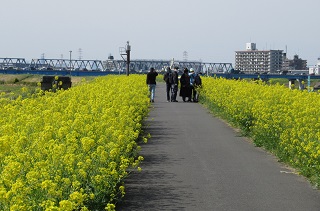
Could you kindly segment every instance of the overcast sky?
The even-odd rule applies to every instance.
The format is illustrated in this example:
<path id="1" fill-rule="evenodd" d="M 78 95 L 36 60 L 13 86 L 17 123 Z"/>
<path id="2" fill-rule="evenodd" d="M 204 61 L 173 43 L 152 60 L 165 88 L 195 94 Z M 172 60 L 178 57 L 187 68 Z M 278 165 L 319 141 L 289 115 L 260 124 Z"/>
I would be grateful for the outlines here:
<path id="1" fill-rule="evenodd" d="M 72 50 L 72 58 L 79 59 L 79 49 L 82 48 L 82 58 L 104 60 L 111 54 L 117 59 L 121 58 L 119 54 L 119 47 L 124 47 L 129 40 L 132 47 L 131 55 L 132 59 L 169 59 L 182 60 L 184 51 L 188 52 L 188 60 L 194 60 L 206 62 L 235 62 L 235 51 L 244 50 L 247 42 L 256 43 L 258 50 L 286 50 L 291 60 L 296 53 L 303 59 L 308 59 L 308 65 L 315 65 L 320 54 L 320 30 L 319 26 L 320 6 L 320 0 L 306 0 L 302 1 L 282 0 L 201 0 L 194 1 L 174 0 L 85 0 L 1 0 L 0 15 L 0 57 L 16 57 L 29 59 L 40 58 L 43 53 L 48 58 L 69 58 L 69 51 Z"/>

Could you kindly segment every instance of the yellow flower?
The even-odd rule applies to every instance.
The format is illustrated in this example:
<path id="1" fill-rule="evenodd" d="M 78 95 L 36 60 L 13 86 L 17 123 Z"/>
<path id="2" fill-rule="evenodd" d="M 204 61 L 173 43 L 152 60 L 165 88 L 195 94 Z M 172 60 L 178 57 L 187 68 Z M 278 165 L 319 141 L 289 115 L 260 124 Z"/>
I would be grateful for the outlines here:
<path id="1" fill-rule="evenodd" d="M 108 210 L 114 210 L 116 205 L 112 204 L 119 192 L 125 193 L 123 188 L 119 189 L 114 188 L 120 186 L 127 175 L 127 168 L 142 160 L 142 156 L 136 161 L 137 152 L 141 148 L 136 142 L 140 134 L 143 120 L 148 113 L 148 90 L 145 86 L 145 76 L 131 75 L 130 77 L 116 76 L 97 77 L 93 82 L 83 83 L 66 91 L 52 93 L 40 91 L 23 99 L 19 98 L 15 99 L 5 98 L 0 98 L 0 157 L 1 173 L 0 184 L 6 185 L 7 189 L 0 188 L 0 205 L 9 209 L 32 210 L 87 210 L 84 203 L 103 203 L 101 199 L 110 198 Z"/>
<path id="2" fill-rule="evenodd" d="M 69 211 L 70 211 L 74 210 L 74 206 L 72 202 L 67 200 L 63 200 L 59 202 L 60 210 Z"/>
<path id="3" fill-rule="evenodd" d="M 119 189 L 122 195 L 125 195 L 125 187 L 124 186 L 120 186 Z"/>
<path id="4" fill-rule="evenodd" d="M 281 160 L 288 162 L 299 169 L 304 174 L 311 178 L 315 184 L 320 184 L 320 177 L 318 173 L 320 169 L 318 160 L 319 156 L 320 125 L 316 117 L 320 115 L 318 107 L 320 103 L 320 96 L 318 93 L 296 90 L 292 90 L 278 84 L 270 86 L 266 83 L 256 82 L 258 83 L 251 83 L 244 80 L 229 80 L 218 78 L 204 78 L 200 100 L 208 106 L 213 112 L 226 119 L 233 125 L 240 128 L 245 133 L 254 139 L 254 143 L 258 146 L 263 146 L 279 156 Z"/>
<path id="5" fill-rule="evenodd" d="M 114 211 L 115 209 L 115 205 L 113 204 L 108 203 L 106 208 L 104 209 L 107 211 Z"/>

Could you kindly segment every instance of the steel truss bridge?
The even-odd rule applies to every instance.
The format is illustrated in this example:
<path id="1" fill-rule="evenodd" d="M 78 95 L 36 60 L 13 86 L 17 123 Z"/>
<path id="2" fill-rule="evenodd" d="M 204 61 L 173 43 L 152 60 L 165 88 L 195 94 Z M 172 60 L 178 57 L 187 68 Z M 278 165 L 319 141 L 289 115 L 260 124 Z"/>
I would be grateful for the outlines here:
<path id="1" fill-rule="evenodd" d="M 25 58 L 0 58 L 0 69 L 6 69 L 10 67 L 10 69 L 33 69 L 40 70 L 38 69 L 55 70 L 65 70 L 88 71 L 106 71 L 121 72 L 125 72 L 126 68 L 126 61 L 122 60 L 108 60 L 104 61 L 98 60 L 80 60 L 58 59 L 32 59 L 31 62 L 26 62 Z M 192 68 L 198 71 L 209 74 L 215 72 L 227 72 L 233 68 L 231 63 L 215 63 L 195 61 L 181 61 L 161 60 L 130 60 L 130 72 L 147 72 L 152 67 L 160 71 L 169 66 L 173 67 L 177 67 L 181 70 L 185 68 Z"/>
<path id="2" fill-rule="evenodd" d="M 1 68 L 8 67 L 15 67 L 20 68 L 18 67 L 23 67 L 27 66 L 26 60 L 23 58 L 0 58 L 0 66 Z"/>
<path id="3" fill-rule="evenodd" d="M 135 72 L 148 72 L 151 67 L 155 68 L 157 70 L 163 70 L 165 66 L 166 67 L 177 67 L 181 70 L 185 69 L 183 68 L 188 68 L 188 69 L 192 68 L 196 71 L 202 72 L 204 73 L 219 72 L 227 72 L 233 69 L 232 64 L 230 63 L 214 63 L 194 61 L 176 61 L 172 62 L 171 60 L 133 60 L 131 61 L 130 62 L 130 71 Z M 104 62 L 105 68 L 107 70 L 113 70 L 124 71 L 126 67 L 126 62 L 122 60 L 108 60 Z"/>
<path id="4" fill-rule="evenodd" d="M 25 68 L 26 69 L 30 68 L 31 69 L 47 69 L 60 70 L 64 69 L 91 70 L 98 70 L 103 71 L 104 69 L 102 61 L 98 60 L 77 60 L 55 59 L 32 59 L 30 63 L 27 63 L 25 59 L 23 58 L 0 58 L 0 68 L 4 68 L 17 69 Z"/>
<path id="5" fill-rule="evenodd" d="M 34 59 L 29 63 L 23 58 L 0 58 L 0 73 L 5 74 L 29 74 L 52 75 L 88 76 L 98 76 L 111 74 L 126 73 L 126 61 L 122 60 L 108 60 L 104 61 L 98 60 L 78 60 L 56 59 Z M 241 79 L 246 78 L 266 80 L 274 78 L 284 78 L 289 80 L 289 86 L 297 80 L 299 83 L 299 88 L 304 89 L 304 81 L 309 81 L 312 79 L 320 79 L 320 75 L 294 75 L 290 74 L 286 75 L 272 74 L 239 74 L 231 73 L 230 70 L 233 69 L 231 63 L 211 63 L 195 61 L 174 61 L 174 62 L 167 60 L 130 60 L 130 73 L 138 73 L 136 72 L 146 73 L 152 67 L 160 71 L 169 66 L 172 67 L 177 67 L 181 70 L 185 68 L 193 68 L 197 71 L 204 73 L 208 76 L 215 77 L 221 77 L 229 79 Z"/>
<path id="6" fill-rule="evenodd" d="M 62 69 L 82 70 L 89 70 L 102 71 L 104 70 L 103 66 L 102 61 L 98 60 L 74 60 L 54 59 L 33 59 L 30 64 L 31 67 L 39 68 L 40 67 L 44 67 L 44 68 L 57 70 Z"/>

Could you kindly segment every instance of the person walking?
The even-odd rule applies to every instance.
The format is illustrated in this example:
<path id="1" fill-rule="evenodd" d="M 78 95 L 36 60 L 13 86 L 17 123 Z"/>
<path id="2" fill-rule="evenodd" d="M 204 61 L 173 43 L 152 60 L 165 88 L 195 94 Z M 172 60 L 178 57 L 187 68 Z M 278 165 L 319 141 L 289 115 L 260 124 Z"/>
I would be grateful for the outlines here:
<path id="1" fill-rule="evenodd" d="M 178 69 L 180 68 L 176 67 L 175 66 L 173 73 L 172 72 L 172 77 L 171 82 L 172 80 L 171 87 L 171 102 L 178 102 L 176 98 L 177 98 L 178 88 L 179 83 L 178 74 Z"/>
<path id="2" fill-rule="evenodd" d="M 190 78 L 188 72 L 190 71 L 186 68 L 185 67 L 184 72 L 181 76 L 180 81 L 181 86 L 180 91 L 180 95 L 182 98 L 184 103 L 185 101 L 186 103 L 186 98 L 188 98 L 187 102 L 191 102 L 190 89 Z"/>
<path id="3" fill-rule="evenodd" d="M 156 83 L 156 78 L 158 75 L 158 74 L 155 70 L 154 68 L 150 68 L 150 70 L 148 74 L 147 75 L 146 82 L 149 88 L 150 96 L 150 102 L 154 102 L 155 93 Z"/>
<path id="4" fill-rule="evenodd" d="M 197 72 L 194 79 L 194 87 L 196 91 L 196 95 L 194 103 L 195 102 L 199 102 L 199 96 L 200 90 L 202 86 L 202 80 L 200 76 L 202 74 L 199 72 Z"/>
<path id="5" fill-rule="evenodd" d="M 196 102 L 196 98 L 197 92 L 195 88 L 194 83 L 195 77 L 196 75 L 192 67 L 190 70 L 189 77 L 190 75 L 190 97 L 192 98 L 193 102 Z"/>
<path id="6" fill-rule="evenodd" d="M 170 67 L 168 67 L 164 70 L 166 71 L 163 78 L 166 84 L 166 88 L 167 102 L 173 101 L 172 100 L 172 98 L 170 98 L 170 95 L 172 91 L 172 72 Z"/>

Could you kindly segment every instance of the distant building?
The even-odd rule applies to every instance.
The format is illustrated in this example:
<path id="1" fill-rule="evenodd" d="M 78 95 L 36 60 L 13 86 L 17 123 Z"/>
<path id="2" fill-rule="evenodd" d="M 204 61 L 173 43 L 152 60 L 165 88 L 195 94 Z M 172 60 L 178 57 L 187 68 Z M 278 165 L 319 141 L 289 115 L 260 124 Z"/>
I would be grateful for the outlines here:
<path id="1" fill-rule="evenodd" d="M 290 61 L 287 57 L 286 53 L 283 53 L 283 60 L 282 64 L 281 71 L 289 71 L 290 69 Z"/>
<path id="2" fill-rule="evenodd" d="M 311 67 L 309 67 L 309 74 L 311 74 L 320 75 L 320 58 L 318 58 L 317 64 L 315 66 Z"/>
<path id="3" fill-rule="evenodd" d="M 246 50 L 244 51 L 236 51 L 235 54 L 235 69 L 237 69 L 244 72 L 276 72 L 280 70 L 281 70 L 283 61 L 283 50 L 260 50 L 256 49 L 256 44 L 254 43 L 246 43 Z"/>
<path id="4" fill-rule="evenodd" d="M 294 59 L 293 60 L 289 60 L 289 69 L 294 70 L 307 70 L 307 60 L 304 60 L 300 58 L 299 57 L 298 55 L 294 55 Z"/>
<path id="5" fill-rule="evenodd" d="M 308 72 L 307 64 L 307 60 L 300 59 L 298 55 L 294 55 L 294 58 L 291 60 L 287 58 L 286 53 L 283 54 L 283 55 L 283 62 L 281 70 L 283 71 L 287 71 L 293 74 L 307 74 Z"/>
<path id="6" fill-rule="evenodd" d="M 115 71 L 117 69 L 114 62 L 114 57 L 110 54 L 109 53 L 108 60 L 104 61 L 103 60 L 103 64 L 106 70 L 109 71 Z"/>

